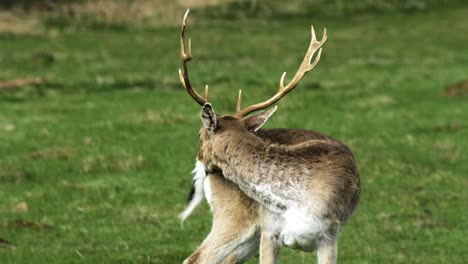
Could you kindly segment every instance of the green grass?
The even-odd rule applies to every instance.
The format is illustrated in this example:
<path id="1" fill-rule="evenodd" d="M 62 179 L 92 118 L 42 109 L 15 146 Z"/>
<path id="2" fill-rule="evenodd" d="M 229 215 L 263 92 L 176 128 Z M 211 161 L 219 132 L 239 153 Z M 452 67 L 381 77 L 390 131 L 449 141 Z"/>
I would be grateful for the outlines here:
<path id="1" fill-rule="evenodd" d="M 47 29 L 41 34 L 0 34 L 0 80 L 41 76 L 49 81 L 45 84 L 0 92 L 0 238 L 9 242 L 0 242 L 0 263 L 179 263 L 190 254 L 209 232 L 211 215 L 206 205 L 196 211 L 181 228 L 177 215 L 183 210 L 191 182 L 190 174 L 198 148 L 199 106 L 188 97 L 178 81 L 179 26 L 152 28 L 93 28 Z M 238 89 L 243 88 L 245 106 L 268 98 L 275 92 L 282 72 L 287 70 L 289 79 L 297 68 L 309 42 L 309 25 L 313 23 L 319 36 L 326 25 L 329 37 L 318 67 L 303 80 L 298 88 L 278 103 L 279 108 L 266 127 L 299 127 L 320 131 L 348 143 L 356 155 L 362 178 L 362 198 L 357 212 L 340 237 L 339 260 L 343 263 L 463 263 L 467 260 L 468 214 L 466 208 L 468 181 L 468 97 L 441 97 L 444 87 L 467 78 L 468 8 L 460 7 L 409 14 L 399 13 L 355 16 L 346 18 L 248 19 L 233 21 L 190 17 L 188 35 L 192 38 L 194 59 L 190 64 L 192 82 L 200 88 L 209 83 L 212 102 L 218 113 L 233 113 Z M 313 263 L 315 255 L 283 248 L 280 263 Z"/>

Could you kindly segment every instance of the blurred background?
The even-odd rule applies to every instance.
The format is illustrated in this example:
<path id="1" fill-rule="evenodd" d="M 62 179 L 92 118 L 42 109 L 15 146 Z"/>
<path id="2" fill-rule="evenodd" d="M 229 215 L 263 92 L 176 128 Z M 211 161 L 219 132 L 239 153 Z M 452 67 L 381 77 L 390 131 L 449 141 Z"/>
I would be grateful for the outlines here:
<path id="1" fill-rule="evenodd" d="M 181 227 L 177 215 L 183 210 L 191 185 L 191 171 L 198 148 L 199 107 L 185 92 L 178 81 L 180 24 L 186 9 L 190 8 L 187 37 L 192 39 L 193 60 L 189 64 L 191 81 L 200 92 L 205 83 L 210 85 L 210 98 L 217 112 L 227 114 L 234 112 L 238 89 L 242 88 L 245 106 L 265 100 L 276 92 L 282 72 L 287 71 L 286 81 L 296 72 L 310 42 L 310 24 L 314 25 L 318 38 L 327 27 L 328 39 L 317 68 L 303 78 L 299 86 L 278 103 L 279 109 L 265 127 L 303 128 L 322 132 L 347 143 L 355 154 L 362 178 L 362 198 L 357 211 L 340 238 L 339 261 L 345 263 L 465 263 L 467 258 L 468 216 L 466 208 L 468 180 L 468 2 L 460 0 L 380 0 L 354 1 L 296 0 L 284 1 L 262 0 L 120 0 L 0 0 L 0 263 L 180 263 L 195 250 L 210 230 L 211 215 L 205 202 Z M 312 263 L 314 254 L 282 249 L 280 263 Z"/>

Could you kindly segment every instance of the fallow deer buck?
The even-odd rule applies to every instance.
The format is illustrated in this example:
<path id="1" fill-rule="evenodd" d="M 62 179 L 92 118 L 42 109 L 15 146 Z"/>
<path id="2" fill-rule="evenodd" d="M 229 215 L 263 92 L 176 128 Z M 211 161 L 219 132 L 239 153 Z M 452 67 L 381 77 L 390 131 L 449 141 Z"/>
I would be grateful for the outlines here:
<path id="1" fill-rule="evenodd" d="M 191 201 L 180 217 L 183 221 L 201 201 L 204 194 L 213 212 L 212 231 L 200 246 L 184 263 L 243 263 L 259 249 L 260 253 L 260 264 L 276 263 L 280 244 L 310 252 L 317 248 L 318 264 L 336 263 L 337 253 L 337 236 L 354 211 L 359 201 L 360 189 L 360 179 L 352 152 L 346 145 L 330 137 L 316 132 L 299 129 L 264 129 L 260 128 L 275 111 L 276 106 L 266 111 L 247 117 L 250 113 L 270 107 L 297 86 L 301 78 L 315 67 L 320 58 L 321 48 L 326 40 L 326 31 L 318 42 L 312 27 L 312 38 L 309 48 L 297 73 L 288 84 L 284 85 L 285 72 L 281 78 L 279 91 L 269 100 L 241 109 L 241 92 L 239 95 L 235 115 L 217 115 L 208 101 L 208 90 L 205 88 L 205 97 L 200 96 L 191 85 L 188 73 L 187 62 L 192 59 L 190 38 L 188 42 L 188 50 L 185 49 L 185 23 L 189 10 L 182 21 L 181 36 L 181 57 L 183 69 L 178 71 L 182 84 L 191 97 L 202 106 L 201 114 L 202 126 L 200 130 L 200 149 L 197 156 Z M 318 49 L 318 53 L 311 64 L 313 56 Z"/>

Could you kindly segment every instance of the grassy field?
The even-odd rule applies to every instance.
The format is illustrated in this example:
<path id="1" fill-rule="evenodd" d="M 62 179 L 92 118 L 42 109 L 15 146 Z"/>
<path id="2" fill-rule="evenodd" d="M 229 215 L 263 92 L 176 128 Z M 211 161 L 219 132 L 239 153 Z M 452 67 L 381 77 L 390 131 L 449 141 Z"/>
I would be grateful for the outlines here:
<path id="1" fill-rule="evenodd" d="M 199 106 L 186 95 L 178 80 L 179 26 L 141 27 L 102 27 L 62 25 L 56 20 L 49 20 L 40 32 L 0 33 L 0 81 L 28 77 L 42 77 L 47 83 L 0 91 L 0 263 L 179 263 L 192 252 L 209 232 L 211 215 L 206 205 L 202 206 L 181 226 L 176 216 L 183 210 L 191 182 L 190 174 L 198 148 Z M 468 258 L 467 244 L 468 230 L 468 96 L 441 96 L 445 87 L 468 78 L 468 6 L 405 14 L 399 13 L 345 17 L 256 18 L 234 21 L 203 17 L 195 12 L 190 16 L 188 34 L 192 38 L 194 60 L 190 63 L 192 82 L 200 88 L 209 83 L 212 102 L 218 113 L 233 113 L 238 89 L 243 88 L 244 106 L 269 98 L 276 90 L 282 72 L 287 70 L 289 79 L 296 70 L 309 43 L 309 25 L 313 23 L 319 36 L 325 26 L 328 31 L 328 39 L 318 68 L 308 75 L 297 89 L 278 103 L 279 109 L 266 126 L 270 127 L 305 128 L 320 131 L 346 142 L 354 150 L 362 178 L 362 198 L 357 212 L 340 237 L 339 260 L 343 263 L 465 263 Z M 314 263 L 315 255 L 283 248 L 280 263 Z"/>

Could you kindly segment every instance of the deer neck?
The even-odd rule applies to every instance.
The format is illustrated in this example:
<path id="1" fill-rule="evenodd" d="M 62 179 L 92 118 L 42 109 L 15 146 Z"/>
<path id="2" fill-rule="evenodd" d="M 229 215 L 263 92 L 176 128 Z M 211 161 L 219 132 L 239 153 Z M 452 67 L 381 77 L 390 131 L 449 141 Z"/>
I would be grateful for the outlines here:
<path id="1" fill-rule="evenodd" d="M 265 152 L 266 146 L 265 142 L 257 136 L 247 132 L 242 133 L 228 132 L 222 135 L 214 141 L 213 150 L 213 162 L 224 171 L 229 169 L 229 167 L 240 165 L 240 162 L 247 166 L 246 162 L 250 160 L 251 162 L 254 156 L 258 160 L 260 155 Z"/>
<path id="2" fill-rule="evenodd" d="M 280 162 L 275 162 L 269 147 L 262 139 L 250 133 L 238 134 L 239 133 L 230 135 L 228 133 L 214 142 L 212 164 L 221 169 L 224 176 L 236 184 L 245 194 L 273 211 L 282 212 L 291 204 L 287 201 L 289 198 L 287 193 L 279 187 L 281 183 L 277 181 L 286 173 L 286 169 L 277 167 Z M 273 178 L 278 175 L 280 178 Z"/>

